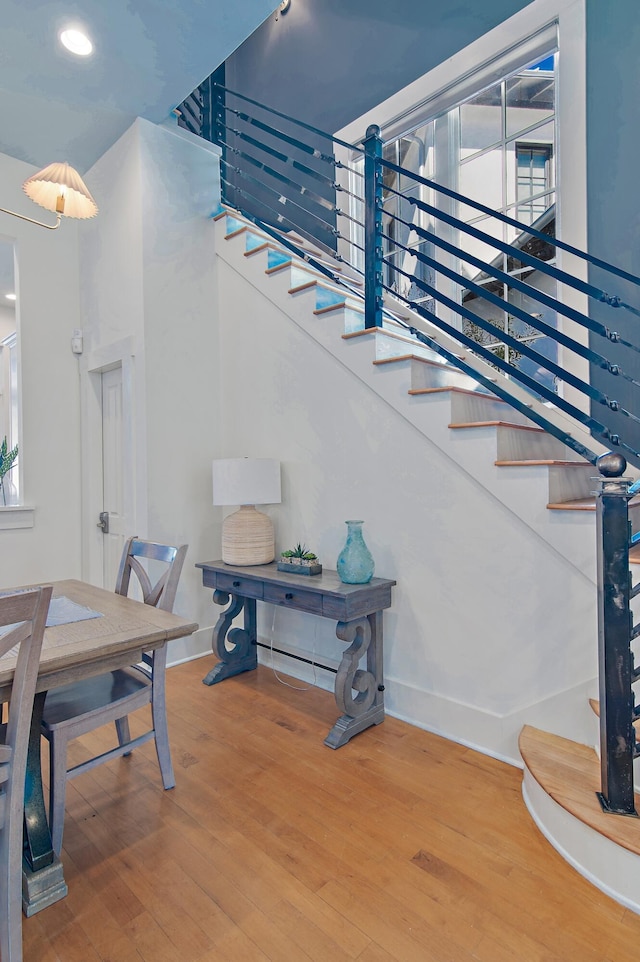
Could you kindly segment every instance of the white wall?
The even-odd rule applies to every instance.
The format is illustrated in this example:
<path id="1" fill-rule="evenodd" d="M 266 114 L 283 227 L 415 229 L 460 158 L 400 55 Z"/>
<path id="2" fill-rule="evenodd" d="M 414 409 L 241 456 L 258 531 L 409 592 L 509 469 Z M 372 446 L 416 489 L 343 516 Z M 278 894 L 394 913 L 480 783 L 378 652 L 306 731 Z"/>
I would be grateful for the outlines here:
<path id="1" fill-rule="evenodd" d="M 102 201 L 100 218 L 87 234 L 81 253 L 83 269 L 82 293 L 85 339 L 83 374 L 86 509 L 84 529 L 84 577 L 101 583 L 101 534 L 94 523 L 100 509 L 96 492 L 100 485 L 100 456 L 93 441 L 99 405 L 90 372 L 119 356 L 128 357 L 132 394 L 127 419 L 133 421 L 134 452 L 130 470 L 135 493 L 131 516 L 132 533 L 157 541 L 190 544 L 175 610 L 203 624 L 209 624 L 209 593 L 204 591 L 194 563 L 214 556 L 220 520 L 211 500 L 211 460 L 215 455 L 220 421 L 216 303 L 214 293 L 214 233 L 210 215 L 219 192 L 216 150 L 198 138 L 138 120 L 88 173 Z M 173 643 L 170 659 L 176 660 L 210 647 L 209 632 L 185 642 Z"/>
<path id="2" fill-rule="evenodd" d="M 2 530 L 10 514 L 15 520 L 16 512 L 0 508 L 0 584 L 4 587 L 39 581 L 80 576 L 80 445 L 78 364 L 70 349 L 71 330 L 79 326 L 78 271 L 78 223 L 66 219 L 58 230 L 49 231 L 0 212 L 0 237 L 16 241 L 17 257 L 16 287 L 18 296 L 16 311 L 20 350 L 22 393 L 22 426 L 19 457 L 24 504 L 34 506 L 33 527 Z M 2 186 L 2 207 L 54 224 L 55 218 L 29 201 L 21 191 L 21 183 L 36 170 L 32 166 L 0 153 L 0 182 Z"/>

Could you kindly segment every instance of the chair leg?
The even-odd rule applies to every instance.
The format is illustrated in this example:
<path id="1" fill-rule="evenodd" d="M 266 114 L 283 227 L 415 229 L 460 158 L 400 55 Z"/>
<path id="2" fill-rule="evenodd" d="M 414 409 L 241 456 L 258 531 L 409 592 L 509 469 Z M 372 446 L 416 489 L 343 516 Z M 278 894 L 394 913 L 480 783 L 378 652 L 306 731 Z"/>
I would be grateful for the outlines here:
<path id="1" fill-rule="evenodd" d="M 118 740 L 118 744 L 121 745 L 125 744 L 131 740 L 129 725 L 128 720 L 128 716 L 123 716 L 123 717 L 115 720 L 115 724 Z M 123 757 L 131 756 L 131 752 L 126 752 Z"/>
<path id="2" fill-rule="evenodd" d="M 52 733 L 49 743 L 50 771 L 49 806 L 49 819 L 53 850 L 58 857 L 61 853 L 64 825 L 67 775 L 67 750 L 68 740 L 62 732 L 58 731 Z"/>
<path id="3" fill-rule="evenodd" d="M 175 779 L 171 756 L 166 711 L 166 705 L 164 684 L 156 682 L 154 686 L 152 702 L 152 715 L 155 738 L 155 744 L 163 785 L 165 790 L 175 787 Z"/>

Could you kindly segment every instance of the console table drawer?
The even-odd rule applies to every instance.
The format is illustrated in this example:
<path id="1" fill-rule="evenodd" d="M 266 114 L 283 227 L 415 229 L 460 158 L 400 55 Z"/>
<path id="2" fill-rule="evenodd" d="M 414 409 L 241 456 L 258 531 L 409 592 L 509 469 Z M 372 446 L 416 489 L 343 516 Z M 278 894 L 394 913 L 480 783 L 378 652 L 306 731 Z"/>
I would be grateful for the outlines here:
<path id="1" fill-rule="evenodd" d="M 322 614 L 322 595 L 302 589 L 265 583 L 264 588 L 263 601 L 285 606 L 290 606 L 296 609 L 316 614 Z"/>
<path id="2" fill-rule="evenodd" d="M 229 573 L 216 573 L 215 584 L 216 589 L 234 594 L 261 600 L 263 599 L 263 586 L 262 582 Z"/>

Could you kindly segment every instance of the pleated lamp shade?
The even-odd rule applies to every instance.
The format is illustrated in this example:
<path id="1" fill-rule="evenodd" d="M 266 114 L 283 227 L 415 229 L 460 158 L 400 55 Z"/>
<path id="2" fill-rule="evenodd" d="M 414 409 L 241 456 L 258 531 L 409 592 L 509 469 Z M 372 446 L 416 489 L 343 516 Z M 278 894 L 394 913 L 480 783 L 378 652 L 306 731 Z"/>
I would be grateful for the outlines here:
<path id="1" fill-rule="evenodd" d="M 281 503 L 280 463 L 276 460 L 240 458 L 236 459 L 218 459 L 213 462 L 213 504 L 218 505 L 240 504 L 240 509 L 224 519 L 222 531 L 222 561 L 231 565 L 245 566 L 271 563 L 275 556 L 275 545 L 273 524 L 268 516 L 256 510 L 255 504 Z"/>
<path id="2" fill-rule="evenodd" d="M 82 219 L 94 217 L 98 212 L 98 207 L 78 172 L 66 162 L 55 162 L 27 179 L 23 185 L 23 189 L 29 198 L 46 209 L 69 217 Z"/>

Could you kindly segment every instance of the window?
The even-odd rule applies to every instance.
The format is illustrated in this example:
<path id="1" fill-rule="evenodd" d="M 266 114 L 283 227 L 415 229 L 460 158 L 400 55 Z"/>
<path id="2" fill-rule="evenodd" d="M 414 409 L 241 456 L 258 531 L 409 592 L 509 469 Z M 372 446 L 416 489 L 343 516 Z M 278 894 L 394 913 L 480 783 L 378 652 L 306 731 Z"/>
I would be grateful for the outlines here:
<path id="1" fill-rule="evenodd" d="M 551 179 L 551 167 L 552 149 L 550 145 L 540 145 L 534 146 L 520 143 L 516 143 L 516 173 L 517 181 L 516 192 L 518 204 L 517 208 L 516 219 L 529 225 L 534 223 L 549 207 Z"/>
<path id="2" fill-rule="evenodd" d="M 14 246 L 12 242 L 0 240 L 0 444 L 6 436 L 9 451 L 19 442 L 18 350 L 16 328 L 14 261 Z M 3 488 L 5 489 L 4 499 L 0 498 L 0 506 L 4 501 L 14 504 L 19 502 L 19 473 L 17 465 L 5 477 Z"/>
<path id="3" fill-rule="evenodd" d="M 550 244 L 531 244 L 525 228 L 534 224 L 552 237 L 555 230 L 556 53 L 552 52 L 540 59 L 507 69 L 502 77 L 435 117 L 385 142 L 383 157 L 522 223 L 521 230 L 488 216 L 465 202 L 453 204 L 439 193 L 393 171 L 385 171 L 383 225 L 386 284 L 408 300 L 436 310 L 441 316 L 511 364 L 525 369 L 552 390 L 553 378 L 529 359 L 478 324 L 435 306 L 433 298 L 406 275 L 411 274 L 466 307 L 479 317 L 523 343 L 534 344 L 540 353 L 555 360 L 556 343 L 477 292 L 447 279 L 419 259 L 420 252 L 438 261 L 448 258 L 411 228 L 417 224 L 454 244 L 463 252 L 453 267 L 463 277 L 522 310 L 540 313 L 537 302 L 503 282 L 498 282 L 465 255 L 476 258 L 553 295 L 556 287 L 547 278 L 514 257 L 506 255 L 491 243 L 493 237 L 549 261 L 556 255 Z M 486 241 L 455 230 L 410 204 L 413 197 L 443 210 L 488 235 Z M 556 316 L 547 310 L 543 321 L 556 327 Z"/>

